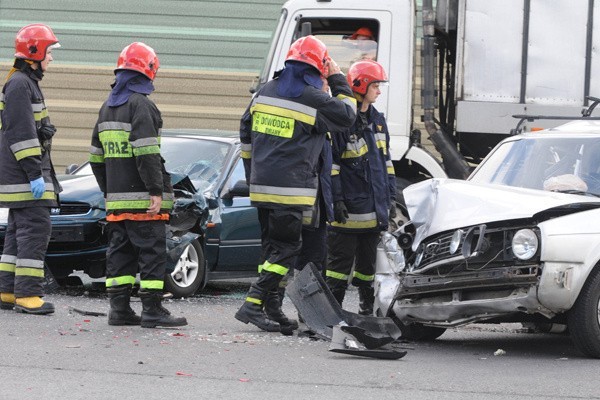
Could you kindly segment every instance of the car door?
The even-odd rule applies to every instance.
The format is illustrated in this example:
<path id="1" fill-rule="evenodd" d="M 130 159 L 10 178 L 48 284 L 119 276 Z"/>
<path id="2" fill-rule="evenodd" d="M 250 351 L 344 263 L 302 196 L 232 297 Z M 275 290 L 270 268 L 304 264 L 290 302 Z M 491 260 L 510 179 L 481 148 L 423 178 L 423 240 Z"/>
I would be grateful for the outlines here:
<path id="1" fill-rule="evenodd" d="M 256 272 L 261 251 L 260 228 L 256 208 L 250 205 L 250 199 L 246 196 L 225 196 L 222 200 L 221 215 L 218 232 L 218 254 L 215 272 L 227 272 L 229 276 L 235 275 L 235 271 L 240 271 L 244 276 L 249 273 Z M 237 156 L 230 175 L 221 192 L 226 193 L 239 181 L 245 181 L 245 174 L 242 160 Z M 207 247 L 215 244 L 213 240 L 207 240 Z"/>

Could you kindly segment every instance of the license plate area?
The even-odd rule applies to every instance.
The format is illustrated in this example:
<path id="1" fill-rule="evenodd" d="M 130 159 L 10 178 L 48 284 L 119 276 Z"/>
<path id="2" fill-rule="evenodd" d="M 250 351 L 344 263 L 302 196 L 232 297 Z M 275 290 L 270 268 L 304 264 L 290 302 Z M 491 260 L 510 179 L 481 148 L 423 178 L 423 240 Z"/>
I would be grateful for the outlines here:
<path id="1" fill-rule="evenodd" d="M 84 240 L 83 225 L 72 225 L 70 226 L 53 226 L 51 234 L 50 242 L 76 242 Z"/>

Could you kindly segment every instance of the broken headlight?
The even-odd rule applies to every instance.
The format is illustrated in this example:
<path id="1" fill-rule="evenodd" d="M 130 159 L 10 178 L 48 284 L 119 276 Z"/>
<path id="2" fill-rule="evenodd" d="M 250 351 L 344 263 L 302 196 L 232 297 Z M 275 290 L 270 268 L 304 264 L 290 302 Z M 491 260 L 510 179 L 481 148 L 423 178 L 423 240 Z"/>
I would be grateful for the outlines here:
<path id="1" fill-rule="evenodd" d="M 462 237 L 464 232 L 460 229 L 456 231 L 455 231 L 451 238 L 449 245 L 449 250 L 448 250 L 451 255 L 455 254 L 459 247 L 461 242 Z"/>
<path id="2" fill-rule="evenodd" d="M 526 260 L 530 259 L 535 255 L 537 251 L 539 246 L 539 242 L 538 238 L 536 234 L 533 230 L 529 229 L 521 229 L 514 234 L 512 241 L 512 251 L 516 257 L 522 260 Z"/>

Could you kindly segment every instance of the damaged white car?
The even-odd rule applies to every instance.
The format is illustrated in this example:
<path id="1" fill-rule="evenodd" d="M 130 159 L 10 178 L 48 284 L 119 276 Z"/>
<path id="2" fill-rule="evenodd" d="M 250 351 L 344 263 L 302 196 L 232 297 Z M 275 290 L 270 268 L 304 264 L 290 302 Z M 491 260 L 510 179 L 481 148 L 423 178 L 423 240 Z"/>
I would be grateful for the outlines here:
<path id="1" fill-rule="evenodd" d="M 573 121 L 557 128 L 510 137 L 499 144 L 466 180 L 434 179 L 414 184 L 403 191 L 410 219 L 394 236 L 386 235 L 378 257 L 376 280 L 376 307 L 378 315 L 393 317 L 403 330 L 403 336 L 411 339 L 434 340 L 448 328 L 475 322 L 525 322 L 566 324 L 575 346 L 585 355 L 600 358 L 600 121 Z"/>

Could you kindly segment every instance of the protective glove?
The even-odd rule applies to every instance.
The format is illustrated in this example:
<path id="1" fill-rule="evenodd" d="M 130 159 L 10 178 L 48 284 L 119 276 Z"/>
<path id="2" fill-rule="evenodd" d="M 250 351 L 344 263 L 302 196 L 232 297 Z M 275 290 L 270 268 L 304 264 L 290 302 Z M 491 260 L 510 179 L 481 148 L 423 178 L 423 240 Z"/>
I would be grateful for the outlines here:
<path id="1" fill-rule="evenodd" d="M 41 126 L 38 130 L 38 134 L 42 140 L 47 140 L 51 139 L 54 135 L 56 131 L 56 129 L 54 125 L 50 124 L 46 124 Z"/>
<path id="2" fill-rule="evenodd" d="M 31 186 L 31 191 L 32 193 L 34 198 L 37 199 L 41 198 L 45 190 L 45 183 L 43 177 L 41 177 L 29 182 Z"/>
<path id="3" fill-rule="evenodd" d="M 397 212 L 396 205 L 394 204 L 392 204 L 389 211 L 389 218 L 391 219 L 395 219 L 397 216 Z"/>
<path id="4" fill-rule="evenodd" d="M 348 216 L 349 218 L 347 207 L 346 207 L 344 202 L 342 201 L 336 201 L 333 206 L 334 210 L 334 220 L 339 223 L 346 223 Z"/>

